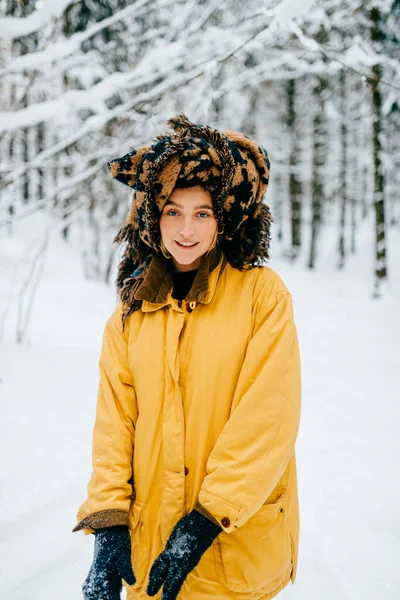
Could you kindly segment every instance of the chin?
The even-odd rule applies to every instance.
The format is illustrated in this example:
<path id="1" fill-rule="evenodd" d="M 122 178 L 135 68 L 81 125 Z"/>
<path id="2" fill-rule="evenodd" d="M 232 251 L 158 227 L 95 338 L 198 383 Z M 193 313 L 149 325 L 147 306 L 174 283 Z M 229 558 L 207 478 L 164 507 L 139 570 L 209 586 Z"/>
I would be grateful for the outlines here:
<path id="1" fill-rule="evenodd" d="M 190 265 L 194 263 L 202 257 L 204 253 L 200 254 L 191 256 L 182 256 L 177 254 L 173 254 L 172 256 L 178 264 L 185 265 Z"/>

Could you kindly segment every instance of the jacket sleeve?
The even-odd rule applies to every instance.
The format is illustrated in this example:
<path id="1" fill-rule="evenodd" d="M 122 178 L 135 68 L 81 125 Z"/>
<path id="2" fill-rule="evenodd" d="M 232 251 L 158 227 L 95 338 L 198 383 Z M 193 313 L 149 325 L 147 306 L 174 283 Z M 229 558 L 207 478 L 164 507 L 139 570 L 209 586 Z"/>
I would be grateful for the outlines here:
<path id="1" fill-rule="evenodd" d="M 254 304 L 254 321 L 252 337 L 248 345 L 232 405 L 231 415 L 218 438 L 207 464 L 207 473 L 202 484 L 195 509 L 208 515 L 222 525 L 225 532 L 229 533 L 241 526 L 263 505 L 276 486 L 293 454 L 299 425 L 301 388 L 299 351 L 296 327 L 294 322 L 291 296 L 283 284 L 269 296 L 264 285 Z"/>
<path id="2" fill-rule="evenodd" d="M 107 323 L 104 332 L 99 366 L 100 370 L 100 378 L 93 438 L 92 463 L 93 467 L 86 500 L 77 513 L 78 523 L 73 531 L 84 529 L 86 534 L 98 528 L 116 525 L 127 524 L 133 489 L 132 473 L 133 453 L 137 415 L 137 405 L 132 376 L 128 362 L 129 319 L 126 323 L 123 332 L 121 320 L 121 305 L 119 304 Z"/>

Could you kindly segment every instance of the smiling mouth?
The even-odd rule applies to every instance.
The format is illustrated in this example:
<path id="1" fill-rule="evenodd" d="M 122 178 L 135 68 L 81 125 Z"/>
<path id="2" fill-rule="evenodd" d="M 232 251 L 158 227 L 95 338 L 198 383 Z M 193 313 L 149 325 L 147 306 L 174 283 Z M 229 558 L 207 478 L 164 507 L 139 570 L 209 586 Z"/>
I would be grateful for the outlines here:
<path id="1" fill-rule="evenodd" d="M 185 249 L 190 249 L 198 245 L 199 242 L 191 243 L 182 243 L 175 240 L 175 241 L 180 248 Z"/>

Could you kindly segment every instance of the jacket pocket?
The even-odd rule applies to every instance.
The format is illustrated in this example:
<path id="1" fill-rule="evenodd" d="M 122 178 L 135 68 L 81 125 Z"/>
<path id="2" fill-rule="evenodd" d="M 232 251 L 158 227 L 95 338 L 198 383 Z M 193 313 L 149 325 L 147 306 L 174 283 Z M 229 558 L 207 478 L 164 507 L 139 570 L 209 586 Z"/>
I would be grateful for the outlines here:
<path id="1" fill-rule="evenodd" d="M 287 499 L 285 492 L 272 504 L 266 504 L 240 528 L 229 534 L 221 533 L 218 537 L 214 546 L 216 570 L 218 580 L 231 591 L 244 592 L 263 590 L 267 593 L 280 585 L 287 572 L 290 574 L 292 555 L 291 544 L 286 515 Z"/>
<path id="2" fill-rule="evenodd" d="M 136 581 L 135 585 L 130 587 L 136 588 L 140 588 L 144 580 L 148 564 L 148 549 L 143 547 L 144 541 L 142 515 L 142 504 L 135 502 L 131 507 L 129 517 L 129 521 L 131 540 L 131 552 L 132 566 Z"/>

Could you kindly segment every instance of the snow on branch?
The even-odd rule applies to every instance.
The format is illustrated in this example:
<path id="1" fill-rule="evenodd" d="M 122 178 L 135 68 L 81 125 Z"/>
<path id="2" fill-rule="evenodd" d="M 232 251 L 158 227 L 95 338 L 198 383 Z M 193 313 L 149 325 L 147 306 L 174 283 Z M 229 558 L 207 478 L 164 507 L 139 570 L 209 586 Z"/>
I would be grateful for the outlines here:
<path id="1" fill-rule="evenodd" d="M 6 40 L 10 40 L 25 36 L 35 32 L 39 30 L 52 20 L 58 18 L 63 14 L 67 7 L 78 2 L 78 0 L 47 0 L 40 9 L 36 9 L 32 14 L 25 18 L 5 17 L 0 18 L 0 39 Z"/>
<path id="2" fill-rule="evenodd" d="M 17 111 L 6 111 L 0 112 L 0 134 L 9 131 L 32 126 L 38 123 L 51 121 L 56 117 L 59 121 L 82 109 L 88 109 L 93 113 L 106 116 L 104 123 L 107 121 L 107 113 L 112 114 L 113 111 L 108 111 L 105 101 L 121 90 L 129 88 L 130 96 L 134 90 L 143 86 L 151 85 L 160 80 L 173 77 L 175 72 L 184 68 L 191 68 L 187 63 L 185 48 L 181 41 L 157 46 L 148 52 L 135 68 L 130 71 L 123 73 L 119 72 L 113 73 L 98 83 L 85 90 L 67 90 L 57 99 L 35 103 Z M 206 38 L 204 46 L 198 54 L 203 57 L 201 64 L 205 63 L 212 58 L 213 47 Z M 234 39 L 220 31 L 220 47 L 223 43 L 233 45 Z"/>
<path id="3" fill-rule="evenodd" d="M 60 142 L 40 153 L 31 161 L 16 169 L 8 178 L 4 177 L 1 187 L 5 187 L 10 184 L 15 182 L 28 168 L 40 168 L 42 159 L 46 159 L 54 155 L 71 146 L 91 133 L 101 130 L 105 126 L 113 119 L 124 119 L 128 118 L 132 122 L 140 117 L 135 115 L 135 107 L 140 107 L 176 90 L 189 83 L 195 79 L 202 76 L 207 65 L 197 66 L 188 71 L 176 73 L 170 79 L 165 80 L 146 91 L 139 94 L 129 101 L 110 110 L 101 115 L 97 115 L 87 118 L 79 130 Z"/>
<path id="4" fill-rule="evenodd" d="M 267 11 L 268 15 L 272 13 L 273 17 L 268 30 L 270 35 L 273 35 L 281 31 L 289 31 L 292 21 L 302 21 L 312 8 L 318 4 L 318 0 L 303 0 L 300 2 L 297 0 L 282 0 L 276 7 Z"/>
<path id="5" fill-rule="evenodd" d="M 43 69 L 47 67 L 51 64 L 59 61 L 80 50 L 82 43 L 90 39 L 106 28 L 125 18 L 134 11 L 138 17 L 143 13 L 137 13 L 140 9 L 146 6 L 152 0 L 138 0 L 137 2 L 119 11 L 110 17 L 102 20 L 96 23 L 83 32 L 75 33 L 66 40 L 53 44 L 44 50 L 25 54 L 15 58 L 4 69 L 0 71 L 0 76 L 12 72 L 21 72 L 29 70 L 34 70 Z M 0 28 L 3 21 L 7 19 L 0 19 Z M 23 21 L 28 19 L 18 19 Z"/>

